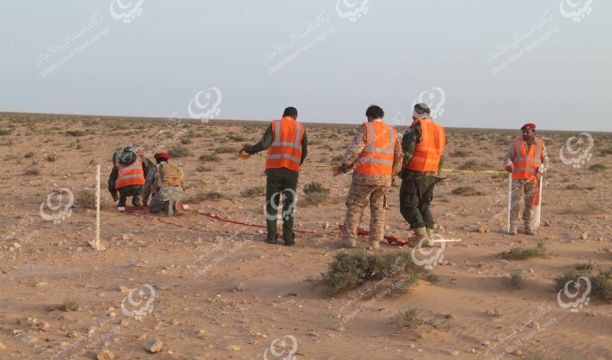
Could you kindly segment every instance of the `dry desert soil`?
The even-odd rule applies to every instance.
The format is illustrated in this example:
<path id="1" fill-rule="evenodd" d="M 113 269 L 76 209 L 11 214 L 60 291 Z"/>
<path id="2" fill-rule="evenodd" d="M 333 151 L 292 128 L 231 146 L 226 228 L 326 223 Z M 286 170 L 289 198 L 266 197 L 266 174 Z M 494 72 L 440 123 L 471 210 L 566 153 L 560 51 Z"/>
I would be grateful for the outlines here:
<path id="1" fill-rule="evenodd" d="M 611 236 L 611 133 L 581 134 L 582 144 L 575 142 L 580 132 L 542 132 L 553 164 L 544 182 L 542 225 L 537 236 L 504 234 L 507 198 L 507 174 L 447 173 L 445 183 L 436 188 L 433 210 L 441 237 L 460 240 L 432 253 L 436 260 L 431 264 L 438 281 L 420 280 L 404 292 L 392 291 L 394 278 L 373 282 L 332 297 L 321 280 L 338 252 L 339 226 L 343 221 L 350 175 L 332 177 L 330 168 L 344 152 L 359 121 L 352 125 L 306 125 L 310 142 L 309 155 L 300 175 L 296 212 L 297 244 L 293 247 L 265 244 L 262 229 L 213 219 L 205 214 L 257 225 L 264 225 L 264 156 L 241 159 L 236 155 L 243 143 L 256 143 L 268 122 L 179 120 L 32 114 L 0 113 L 0 359 L 97 359 L 174 359 L 612 359 L 612 305 L 610 298 Z M 106 188 L 112 153 L 126 144 L 134 144 L 150 158 L 155 150 L 171 150 L 186 175 L 186 200 L 191 208 L 174 217 L 155 216 L 141 211 L 118 213 Z M 498 169 L 514 131 L 478 129 L 448 129 L 447 169 Z M 385 232 L 407 240 L 411 231 L 399 212 L 398 186 L 390 190 Z M 91 203 L 95 188 L 97 163 L 102 168 L 101 239 L 106 250 L 96 251 L 87 243 L 94 239 L 96 214 Z M 600 280 L 559 294 L 554 280 L 573 268 Z M 512 248 L 533 248 L 542 242 L 546 255 L 522 260 L 507 260 L 497 255 Z M 330 191 L 323 203 L 309 203 L 302 188 L 315 180 Z M 383 252 L 412 252 L 412 248 L 384 245 Z M 143 347 L 151 341 L 162 350 L 152 354 Z M 592 156 L 583 163 L 571 163 L 586 152 Z M 370 213 L 366 209 L 361 226 L 368 226 Z M 74 194 L 75 204 L 69 209 L 70 193 Z M 567 307 L 576 300 L 577 312 Z M 516 282 L 507 281 L 513 272 Z M 359 247 L 368 245 L 362 237 Z"/>

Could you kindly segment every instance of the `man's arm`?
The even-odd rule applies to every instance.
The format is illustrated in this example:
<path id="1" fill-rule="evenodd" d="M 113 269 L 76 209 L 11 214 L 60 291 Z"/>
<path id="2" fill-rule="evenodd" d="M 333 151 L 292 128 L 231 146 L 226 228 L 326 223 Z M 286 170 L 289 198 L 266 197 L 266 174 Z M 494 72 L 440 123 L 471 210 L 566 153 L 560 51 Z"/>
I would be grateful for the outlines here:
<path id="1" fill-rule="evenodd" d="M 351 167 L 352 167 L 359 156 L 366 146 L 366 133 L 365 126 L 361 125 L 357 130 L 352 142 L 346 152 L 341 162 L 340 168 L 345 172 L 348 172 Z"/>
<path id="2" fill-rule="evenodd" d="M 513 143 L 511 143 L 508 148 L 508 150 L 505 157 L 503 166 L 506 170 L 510 169 L 511 172 L 511 168 L 513 161 L 514 154 L 513 153 L 514 151 L 513 147 L 514 149 Z"/>
<path id="3" fill-rule="evenodd" d="M 394 148 L 394 157 L 392 171 L 392 176 L 393 176 L 397 175 L 402 168 L 403 162 L 402 140 L 402 135 L 398 133 L 398 137 L 396 140 Z"/>
<path id="4" fill-rule="evenodd" d="M 108 190 L 111 194 L 111 195 L 115 194 L 117 190 L 116 191 L 115 185 L 117 178 L 118 174 L 117 167 L 115 166 L 113 166 L 112 170 L 109 176 L 108 183 Z"/>
<path id="5" fill-rule="evenodd" d="M 307 136 L 304 128 L 304 134 L 302 140 L 302 152 L 300 164 L 302 164 L 306 158 L 307 157 L 308 149 L 307 150 L 308 144 Z"/>
<path id="6" fill-rule="evenodd" d="M 545 145 L 542 143 L 543 148 L 542 155 L 542 163 L 544 172 L 546 172 L 549 168 L 550 165 L 549 158 Z"/>
<path id="7" fill-rule="evenodd" d="M 417 124 L 407 129 L 402 137 L 402 142 L 403 160 L 402 169 L 405 169 L 412 158 L 416 150 L 416 145 L 420 140 L 421 136 L 420 131 L 420 124 Z M 404 171 L 401 172 L 404 173 Z"/>
<path id="8" fill-rule="evenodd" d="M 255 154 L 262 151 L 267 149 L 273 142 L 272 125 L 269 125 L 262 137 L 260 141 L 254 145 L 250 146 L 246 144 L 243 150 L 250 154 Z"/>
<path id="9" fill-rule="evenodd" d="M 144 186 L 143 196 L 143 200 L 145 204 L 147 203 L 150 195 L 153 191 L 153 187 L 154 177 L 157 171 L 156 167 L 149 167 L 147 172 L 146 179 Z"/>

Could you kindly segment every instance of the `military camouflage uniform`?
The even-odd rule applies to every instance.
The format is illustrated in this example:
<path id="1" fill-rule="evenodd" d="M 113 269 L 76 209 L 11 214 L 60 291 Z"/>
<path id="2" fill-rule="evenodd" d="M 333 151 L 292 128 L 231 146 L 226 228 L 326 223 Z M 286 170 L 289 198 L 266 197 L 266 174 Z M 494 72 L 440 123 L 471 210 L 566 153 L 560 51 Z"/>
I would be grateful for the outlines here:
<path id="1" fill-rule="evenodd" d="M 535 232 L 533 199 L 536 193 L 538 185 L 535 181 L 529 180 L 512 180 L 511 206 L 510 217 L 511 232 L 518 228 L 519 217 L 521 209 L 521 205 L 524 197 L 525 210 L 524 208 L 523 214 L 524 228 L 526 232 L 533 233 Z M 504 167 L 513 162 L 514 152 L 514 145 L 511 143 L 505 158 Z M 545 145 L 543 146 L 542 157 L 542 165 L 545 172 L 549 166 L 549 159 Z M 527 150 L 528 153 L 533 144 L 529 144 Z"/>
<path id="2" fill-rule="evenodd" d="M 352 182 L 347 198 L 346 203 L 347 208 L 343 230 L 343 240 L 345 244 L 354 243 L 357 237 L 357 233 L 363 212 L 368 203 L 370 204 L 370 225 L 369 238 L 370 242 L 382 241 L 384 236 L 385 214 L 386 204 L 386 195 L 390 188 L 392 183 L 393 176 L 399 172 L 401 165 L 402 154 L 401 145 L 401 138 L 398 133 L 398 137 L 394 146 L 394 158 L 392 170 L 392 176 L 377 175 L 353 173 Z M 366 138 L 366 128 L 363 124 L 358 129 L 353 140 L 345 154 L 341 164 L 347 168 L 354 166 L 357 159 L 367 145 Z"/>
<path id="3" fill-rule="evenodd" d="M 156 167 L 151 169 L 147 175 L 146 182 L 144 186 L 144 201 L 147 202 L 150 194 L 153 194 L 149 208 L 150 213 L 156 213 L 163 212 L 167 215 L 173 215 L 176 211 L 176 206 L 183 196 L 184 190 L 183 177 L 184 177 L 182 169 L 178 167 L 176 169 L 178 173 L 178 180 L 173 180 L 172 185 L 178 185 L 176 186 L 164 186 L 166 168 L 169 164 L 166 162 L 160 162 Z"/>
<path id="4" fill-rule="evenodd" d="M 403 161 L 402 170 L 400 174 L 402 181 L 400 189 L 400 211 L 405 220 L 410 224 L 411 229 L 426 228 L 430 231 L 434 228 L 434 219 L 430 209 L 430 205 L 433 199 L 434 189 L 438 179 L 439 172 L 420 172 L 408 170 L 407 166 L 415 153 L 417 144 L 421 142 L 421 128 L 419 122 L 405 131 L 402 139 Z M 442 154 L 439 165 L 441 170 L 444 162 L 444 154 Z"/>

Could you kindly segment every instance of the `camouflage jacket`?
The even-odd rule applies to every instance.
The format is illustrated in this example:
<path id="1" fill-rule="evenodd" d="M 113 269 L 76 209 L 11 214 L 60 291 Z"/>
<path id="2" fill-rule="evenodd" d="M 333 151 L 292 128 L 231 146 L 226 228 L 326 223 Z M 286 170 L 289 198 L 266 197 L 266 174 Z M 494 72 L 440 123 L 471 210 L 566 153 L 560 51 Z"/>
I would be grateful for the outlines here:
<path id="1" fill-rule="evenodd" d="M 394 145 L 394 158 L 392 170 L 392 176 L 388 176 L 353 173 L 353 183 L 357 184 L 368 185 L 391 186 L 393 176 L 397 175 L 397 174 L 401 168 L 402 162 L 401 135 L 398 132 L 398 137 Z M 367 145 L 366 138 L 366 127 L 362 124 L 357 130 L 352 142 L 346 152 L 342 161 L 341 165 L 347 168 L 353 167 L 357 159 Z"/>

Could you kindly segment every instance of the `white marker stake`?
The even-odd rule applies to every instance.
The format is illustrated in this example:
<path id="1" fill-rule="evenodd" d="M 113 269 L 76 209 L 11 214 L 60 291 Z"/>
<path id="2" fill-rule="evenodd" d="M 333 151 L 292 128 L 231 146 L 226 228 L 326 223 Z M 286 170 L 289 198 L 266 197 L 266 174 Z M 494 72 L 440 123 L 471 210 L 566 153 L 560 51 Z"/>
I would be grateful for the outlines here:
<path id="1" fill-rule="evenodd" d="M 89 243 L 94 249 L 98 251 L 103 249 L 100 242 L 100 180 L 101 174 L 100 165 L 97 165 L 96 178 L 96 228 L 95 241 Z"/>
<path id="2" fill-rule="evenodd" d="M 508 190 L 508 205 L 507 210 L 508 208 L 507 221 L 507 230 L 508 234 L 510 232 L 511 224 L 511 208 L 512 184 L 512 173 L 509 173 Z"/>
<path id="3" fill-rule="evenodd" d="M 544 176 L 543 177 L 543 173 L 540 177 L 539 182 L 539 195 L 540 197 L 538 206 L 536 210 L 535 219 L 535 229 L 539 229 L 541 222 L 541 215 L 542 201 L 543 197 L 542 196 Z"/>

